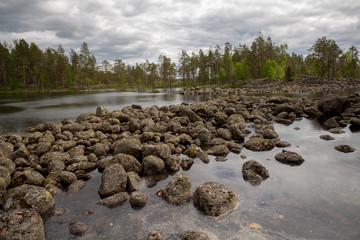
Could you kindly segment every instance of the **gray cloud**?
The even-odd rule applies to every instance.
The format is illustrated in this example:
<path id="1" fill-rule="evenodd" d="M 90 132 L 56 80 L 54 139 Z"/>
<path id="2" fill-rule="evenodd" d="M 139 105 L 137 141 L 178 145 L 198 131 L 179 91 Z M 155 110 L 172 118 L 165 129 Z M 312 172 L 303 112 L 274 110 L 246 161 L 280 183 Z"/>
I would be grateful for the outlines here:
<path id="1" fill-rule="evenodd" d="M 55 47 L 60 43 L 68 51 L 73 48 L 78 51 L 82 43 L 87 42 L 92 53 L 97 57 L 98 63 L 105 59 L 112 60 L 119 58 L 128 63 L 142 62 L 146 59 L 155 60 L 161 54 L 165 54 L 175 60 L 182 49 L 198 52 L 200 48 L 206 51 L 210 46 L 223 45 L 226 41 L 237 47 L 238 43 L 250 45 L 260 31 L 265 37 L 270 36 L 275 43 L 288 43 L 290 52 L 302 53 L 307 54 L 307 50 L 320 37 L 325 36 L 334 40 L 345 50 L 354 45 L 360 48 L 360 25 L 359 20 L 360 4 L 357 0 L 340 1 L 297 1 L 283 0 L 271 1 L 261 0 L 257 1 L 245 0 L 188 0 L 184 1 L 154 0 L 145 1 L 139 0 L 105 0 L 101 1 L 95 0 L 57 0 L 53 1 L 27 0 L 0 0 L 0 40 L 8 42 L 21 38 L 37 44 L 42 48 Z"/>

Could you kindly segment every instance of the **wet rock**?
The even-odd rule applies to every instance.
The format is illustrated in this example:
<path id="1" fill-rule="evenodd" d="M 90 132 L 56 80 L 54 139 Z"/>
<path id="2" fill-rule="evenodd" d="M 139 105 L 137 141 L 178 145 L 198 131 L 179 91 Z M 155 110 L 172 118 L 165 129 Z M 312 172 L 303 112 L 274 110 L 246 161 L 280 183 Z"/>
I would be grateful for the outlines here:
<path id="1" fill-rule="evenodd" d="M 246 148 L 253 151 L 268 151 L 272 150 L 275 146 L 275 145 L 271 140 L 262 138 L 251 138 L 244 144 L 245 148 Z"/>
<path id="2" fill-rule="evenodd" d="M 335 116 L 339 116 L 349 107 L 349 103 L 345 98 L 335 95 L 331 95 L 324 96 L 318 103 L 318 109 L 326 116 L 330 117 Z"/>
<path id="3" fill-rule="evenodd" d="M 14 146 L 10 143 L 6 142 L 2 140 L 0 140 L 0 156 L 3 157 L 10 158 L 12 154 L 14 151 Z"/>
<path id="4" fill-rule="evenodd" d="M 137 173 L 135 172 L 127 172 L 127 190 L 128 192 L 139 191 L 140 189 L 141 179 Z"/>
<path id="5" fill-rule="evenodd" d="M 96 163 L 98 162 L 98 158 L 94 153 L 90 153 L 87 157 L 89 162 Z"/>
<path id="6" fill-rule="evenodd" d="M 23 180 L 24 178 L 23 184 L 27 184 L 41 186 L 45 178 L 44 177 L 42 174 L 34 170 L 30 169 L 26 169 L 23 173 Z"/>
<path id="7" fill-rule="evenodd" d="M 238 196 L 234 192 L 223 185 L 219 183 L 213 182 L 207 182 L 200 185 L 196 190 L 193 195 L 193 202 L 196 207 L 205 214 L 211 216 L 219 216 L 225 213 L 230 211 L 236 207 L 238 203 Z"/>
<path id="8" fill-rule="evenodd" d="M 185 149 L 184 154 L 190 157 L 194 158 L 198 157 L 197 156 L 201 151 L 200 147 L 195 144 L 191 144 L 190 146 Z"/>
<path id="9" fill-rule="evenodd" d="M 297 166 L 301 165 L 304 161 L 304 159 L 297 153 L 284 150 L 283 151 L 275 155 L 275 159 L 280 162 L 284 164 L 286 164 L 292 166 Z"/>
<path id="10" fill-rule="evenodd" d="M 275 139 L 279 137 L 279 136 L 274 130 L 270 128 L 266 128 L 263 132 L 263 134 L 262 134 L 265 139 Z"/>
<path id="11" fill-rule="evenodd" d="M 52 184 L 47 184 L 45 187 L 45 189 L 49 191 L 52 195 L 52 196 L 56 196 L 60 191 L 60 189 L 54 185 Z"/>
<path id="12" fill-rule="evenodd" d="M 2 190 L 6 190 L 7 186 L 10 184 L 11 180 L 11 175 L 9 171 L 6 167 L 0 166 L 0 191 Z"/>
<path id="13" fill-rule="evenodd" d="M 0 166 L 2 166 L 8 169 L 11 175 L 14 171 L 16 166 L 12 160 L 8 158 L 4 157 L 0 157 Z"/>
<path id="14" fill-rule="evenodd" d="M 142 162 L 143 170 L 143 174 L 149 176 L 149 175 L 153 175 L 161 172 L 165 169 L 165 165 L 164 161 L 160 158 L 152 155 L 150 155 L 144 158 L 143 158 Z"/>
<path id="15" fill-rule="evenodd" d="M 219 111 L 215 113 L 214 117 L 217 124 L 217 125 L 222 126 L 222 125 L 227 123 L 228 119 L 227 113 L 226 115 L 224 112 Z"/>
<path id="16" fill-rule="evenodd" d="M 278 139 L 276 140 L 275 141 L 275 146 L 279 148 L 281 148 L 290 147 L 291 145 L 291 143 L 286 141 L 283 141 L 279 139 Z"/>
<path id="17" fill-rule="evenodd" d="M 211 132 L 207 129 L 206 128 L 202 128 L 198 133 L 197 137 L 198 137 L 201 142 L 210 142 L 212 137 L 212 136 Z"/>
<path id="18" fill-rule="evenodd" d="M 201 161 L 205 163 L 209 163 L 210 161 L 210 159 L 207 152 L 200 152 L 198 155 L 198 157 Z"/>
<path id="19" fill-rule="evenodd" d="M 96 110 L 96 116 L 100 117 L 104 117 L 108 115 L 109 114 L 109 110 L 102 106 L 98 106 Z"/>
<path id="20" fill-rule="evenodd" d="M 210 240 L 210 239 L 205 233 L 197 231 L 191 231 L 187 233 L 184 236 L 184 240 Z"/>
<path id="21" fill-rule="evenodd" d="M 207 151 L 207 152 L 209 155 L 220 156 L 227 156 L 230 152 L 230 151 L 226 145 L 217 145 L 210 147 Z"/>
<path id="22" fill-rule="evenodd" d="M 243 164 L 242 170 L 243 178 L 244 180 L 249 182 L 254 185 L 259 185 L 261 182 L 269 177 L 269 174 L 266 168 L 256 160 L 249 160 Z"/>
<path id="23" fill-rule="evenodd" d="M 49 142 L 42 142 L 38 144 L 36 148 L 32 151 L 32 153 L 38 156 L 42 155 L 42 154 L 46 153 L 50 150 L 51 146 L 51 143 Z"/>
<path id="24" fill-rule="evenodd" d="M 31 185 L 25 184 L 8 190 L 5 195 L 5 201 L 4 208 L 6 212 L 13 209 L 17 209 L 32 208 L 36 211 L 42 216 L 50 212 L 54 209 L 55 205 L 55 201 L 53 197 L 49 191 L 42 187 Z"/>
<path id="25" fill-rule="evenodd" d="M 140 159 L 140 158 L 142 154 L 142 146 L 140 140 L 137 139 L 133 137 L 127 137 L 129 138 L 124 138 L 115 142 L 114 147 L 114 154 L 122 153 L 131 155 L 138 159 Z"/>
<path id="26" fill-rule="evenodd" d="M 142 152 L 142 156 L 145 157 L 151 155 L 158 157 L 164 160 L 164 161 L 168 159 L 170 157 L 171 153 L 171 149 L 169 145 L 167 144 L 162 143 L 160 144 L 149 144 L 143 145 Z"/>
<path id="27" fill-rule="evenodd" d="M 180 114 L 181 116 L 185 116 L 188 117 L 191 122 L 201 121 L 202 123 L 202 118 L 200 117 L 190 109 L 188 107 L 180 106 L 181 107 L 180 110 Z"/>
<path id="28" fill-rule="evenodd" d="M 151 231 L 148 235 L 148 236 L 147 240 L 163 240 L 163 234 L 161 232 L 157 231 Z"/>
<path id="29" fill-rule="evenodd" d="M 110 160 L 110 164 L 114 164 L 117 163 L 121 164 L 126 172 L 128 172 L 132 171 L 137 173 L 141 173 L 142 169 L 142 166 L 140 162 L 134 157 L 130 155 L 121 153 L 116 155 Z"/>
<path id="30" fill-rule="evenodd" d="M 170 155 L 170 157 L 165 161 L 165 165 L 166 169 L 170 171 L 171 172 L 175 172 L 179 171 L 180 167 L 180 157 L 177 155 Z"/>
<path id="31" fill-rule="evenodd" d="M 82 180 L 77 180 L 73 182 L 72 182 L 69 186 L 67 190 L 67 193 L 70 194 L 74 193 L 79 191 L 86 186 L 86 182 Z"/>
<path id="32" fill-rule="evenodd" d="M 336 127 L 338 128 L 332 128 L 328 130 L 330 133 L 337 134 L 342 134 L 346 132 L 340 127 Z"/>
<path id="33" fill-rule="evenodd" d="M 300 115 L 302 111 L 300 107 L 291 103 L 284 103 L 275 107 L 273 111 L 273 115 L 275 116 L 279 114 L 280 113 L 285 112 L 289 114 L 293 112 L 297 115 Z"/>
<path id="34" fill-rule="evenodd" d="M 194 163 L 194 159 L 188 157 L 184 157 L 184 159 L 183 157 L 180 163 L 181 168 L 185 171 L 189 170 Z"/>
<path id="35" fill-rule="evenodd" d="M 360 118 L 354 117 L 352 118 L 351 118 L 349 122 L 350 126 L 350 130 L 352 131 L 356 131 L 360 130 Z"/>
<path id="36" fill-rule="evenodd" d="M 66 185 L 70 185 L 72 183 L 77 180 L 77 176 L 72 172 L 66 171 L 62 171 L 59 173 L 59 177 L 60 181 Z"/>
<path id="37" fill-rule="evenodd" d="M 118 206 L 122 205 L 126 202 L 129 197 L 129 194 L 126 192 L 121 192 L 116 194 L 115 194 L 109 197 L 103 199 L 97 203 L 97 204 L 105 206 L 109 208 L 114 208 Z"/>
<path id="38" fill-rule="evenodd" d="M 144 193 L 137 191 L 135 191 L 131 193 L 129 202 L 134 209 L 139 209 L 145 206 L 148 199 L 148 196 Z"/>
<path id="39" fill-rule="evenodd" d="M 104 198 L 126 190 L 127 182 L 127 175 L 123 167 L 119 164 L 114 164 L 105 168 L 105 169 L 102 174 L 102 178 L 101 184 L 98 191 L 100 197 Z"/>
<path id="40" fill-rule="evenodd" d="M 65 169 L 65 163 L 62 161 L 58 159 L 56 159 L 49 162 L 49 164 L 47 166 L 47 171 L 48 173 L 53 172 L 59 172 Z"/>
<path id="41" fill-rule="evenodd" d="M 59 160 L 65 163 L 66 165 L 69 161 L 70 163 L 70 154 L 66 152 L 49 152 L 40 157 L 40 164 L 45 167 L 52 161 L 55 160 Z"/>
<path id="42" fill-rule="evenodd" d="M 6 240 L 22 240 L 26 239 L 31 240 L 45 240 L 44 230 L 42 217 L 35 210 L 30 208 L 31 209 L 16 209 L 4 212 L 5 213 L 0 214 L 0 227 L 1 229 L 0 234 L 0 238 Z"/>
<path id="43" fill-rule="evenodd" d="M 329 135 L 321 135 L 320 138 L 324 140 L 331 141 L 329 140 L 334 140 L 335 138 Z"/>
<path id="44" fill-rule="evenodd" d="M 85 223 L 77 221 L 78 222 L 71 222 L 70 225 L 70 230 L 69 228 L 70 233 L 71 233 L 77 236 L 83 236 L 88 229 L 89 228 Z"/>
<path id="45" fill-rule="evenodd" d="M 227 128 L 230 132 L 232 136 L 232 139 L 237 140 L 243 142 L 244 140 L 245 135 L 244 134 L 241 130 L 241 128 L 239 124 L 233 124 L 231 125 Z"/>
<path id="46" fill-rule="evenodd" d="M 86 162 L 83 161 L 83 162 L 74 163 L 69 165 L 69 166 L 66 167 L 66 171 L 69 171 L 74 172 L 78 170 L 88 170 L 95 169 L 97 165 L 96 163 Z"/>
<path id="47" fill-rule="evenodd" d="M 184 174 L 180 173 L 181 174 L 176 174 L 168 183 L 163 191 L 162 197 L 165 200 L 169 203 L 175 205 L 180 205 L 185 203 L 191 200 L 192 194 L 192 187 L 191 182 L 188 176 Z"/>
<path id="48" fill-rule="evenodd" d="M 336 150 L 344 153 L 348 153 L 356 151 L 357 149 L 348 145 L 338 145 L 334 147 L 335 150 L 336 148 Z"/>
<path id="49" fill-rule="evenodd" d="M 339 121 L 342 119 L 338 117 L 334 117 L 327 119 L 324 123 L 324 127 L 328 129 L 335 128 L 336 128 L 340 127 Z"/>

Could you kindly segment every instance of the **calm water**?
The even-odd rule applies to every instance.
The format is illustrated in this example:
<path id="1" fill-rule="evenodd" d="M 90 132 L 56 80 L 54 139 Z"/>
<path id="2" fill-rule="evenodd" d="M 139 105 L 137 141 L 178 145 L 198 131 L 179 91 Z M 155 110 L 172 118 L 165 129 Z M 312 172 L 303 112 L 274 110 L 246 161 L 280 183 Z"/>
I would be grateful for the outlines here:
<path id="1" fill-rule="evenodd" d="M 100 200 L 97 192 L 102 176 L 96 170 L 91 173 L 94 177 L 87 182 L 87 186 L 79 192 L 69 195 L 62 192 L 56 196 L 56 206 L 67 210 L 64 215 L 53 217 L 45 223 L 46 239 L 145 239 L 150 230 L 158 230 L 166 233 L 165 239 L 181 239 L 181 234 L 191 230 L 199 230 L 205 232 L 214 239 L 352 239 L 360 239 L 360 133 L 352 133 L 345 127 L 346 133 L 337 135 L 331 134 L 336 140 L 326 142 L 318 137 L 323 134 L 329 134 L 311 120 L 304 119 L 289 126 L 278 124 L 274 125 L 282 140 L 291 142 L 292 146 L 286 149 L 299 153 L 306 161 L 301 166 L 293 167 L 281 164 L 274 159 L 275 154 L 283 150 L 278 147 L 268 152 L 253 152 L 245 149 L 239 154 L 229 154 L 226 162 L 218 162 L 211 156 L 210 164 L 204 164 L 198 158 L 190 170 L 185 172 L 190 178 L 194 189 L 203 182 L 214 181 L 222 183 L 236 192 L 239 196 L 239 205 L 237 209 L 217 219 L 208 217 L 198 212 L 191 202 L 182 206 L 172 206 L 155 195 L 157 190 L 166 186 L 172 176 L 166 176 L 155 185 L 149 184 L 150 180 L 144 181 L 141 190 L 150 196 L 145 208 L 138 210 L 131 209 L 129 202 L 112 210 L 95 204 Z M 11 131 L 21 131 L 26 126 L 46 121 L 58 121 L 66 117 L 74 119 L 81 113 L 87 111 L 94 112 L 97 106 L 102 105 L 113 111 L 132 104 L 140 104 L 144 106 L 159 105 L 157 106 L 204 100 L 197 96 L 184 97 L 179 95 L 140 93 L 121 93 L 111 92 L 50 97 L 46 96 L 28 100 L 14 99 L 10 102 L 1 104 L 0 132 Z M 241 170 L 243 162 L 255 158 L 269 170 L 270 177 L 258 186 L 253 186 L 243 180 Z M 84 221 L 90 228 L 84 237 L 77 237 L 70 235 L 68 226 L 71 221 Z M 340 153 L 332 148 L 340 144 L 349 144 L 359 150 L 352 153 Z M 87 210 L 95 210 L 93 215 L 83 216 L 82 213 Z M 246 155 L 246 160 L 242 159 L 239 155 Z M 296 131 L 294 127 L 301 127 Z"/>

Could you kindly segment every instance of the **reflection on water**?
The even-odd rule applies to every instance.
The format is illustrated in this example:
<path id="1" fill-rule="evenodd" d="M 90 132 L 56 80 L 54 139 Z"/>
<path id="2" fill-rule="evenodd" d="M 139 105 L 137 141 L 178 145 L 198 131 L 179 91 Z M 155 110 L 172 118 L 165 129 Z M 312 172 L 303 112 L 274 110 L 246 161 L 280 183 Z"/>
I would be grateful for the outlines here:
<path id="1" fill-rule="evenodd" d="M 96 204 L 100 199 L 97 192 L 101 181 L 101 174 L 96 171 L 91 173 L 94 177 L 87 182 L 87 186 L 79 192 L 69 195 L 63 192 L 56 196 L 56 207 L 66 209 L 65 215 L 52 217 L 45 223 L 46 239 L 145 239 L 149 231 L 158 230 L 166 234 L 165 239 L 181 239 L 181 234 L 191 230 L 200 230 L 217 239 L 360 239 L 360 177 L 360 133 L 351 133 L 347 127 L 344 134 L 330 134 L 336 139 L 332 141 L 321 140 L 318 136 L 329 133 L 321 128 L 315 121 L 304 119 L 289 126 L 278 124 L 274 125 L 282 140 L 291 142 L 292 146 L 286 149 L 299 153 L 306 161 L 300 166 L 293 167 L 279 163 L 273 157 L 283 149 L 276 148 L 268 152 L 252 152 L 244 148 L 240 154 L 229 153 L 225 162 L 218 162 L 210 155 L 210 163 L 206 164 L 197 159 L 191 169 L 185 172 L 190 178 L 194 189 L 202 183 L 209 181 L 217 181 L 234 190 L 239 196 L 239 206 L 231 212 L 217 219 L 208 217 L 197 211 L 191 202 L 182 206 L 172 206 L 155 195 L 157 189 L 165 187 L 172 176 L 161 180 L 151 188 L 144 182 L 141 190 L 150 196 L 146 206 L 139 210 L 133 210 L 128 202 L 124 205 L 111 209 Z M 171 95 L 164 93 L 155 94 L 147 93 L 126 93 L 110 92 L 48 97 L 20 102 L 20 101 L 9 102 L 0 106 L 23 108 L 18 112 L 7 112 L 0 115 L 0 132 L 13 131 L 20 131 L 27 126 L 47 121 L 59 121 L 63 118 L 68 117 L 75 119 L 80 113 L 88 111 L 94 112 L 98 105 L 106 106 L 110 111 L 134 104 L 145 106 L 178 104 L 182 102 L 202 101 L 206 96 L 193 96 Z M 244 162 L 254 158 L 268 169 L 270 177 L 256 187 L 244 181 L 242 175 L 242 166 Z M 69 224 L 73 221 L 84 221 L 90 228 L 83 237 L 74 237 L 69 232 Z M 340 144 L 347 144 L 359 150 L 348 154 L 336 151 L 333 147 Z M 81 214 L 87 210 L 95 210 L 94 214 L 86 216 Z M 242 159 L 239 155 L 246 155 L 247 159 Z M 297 126 L 301 130 L 294 130 Z"/>

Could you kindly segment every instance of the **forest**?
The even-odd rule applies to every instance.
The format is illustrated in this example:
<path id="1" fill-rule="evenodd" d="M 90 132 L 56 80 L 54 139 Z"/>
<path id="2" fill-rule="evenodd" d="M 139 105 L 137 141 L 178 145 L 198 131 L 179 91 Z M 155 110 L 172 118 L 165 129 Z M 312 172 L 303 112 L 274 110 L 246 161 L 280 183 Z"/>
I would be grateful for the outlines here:
<path id="1" fill-rule="evenodd" d="M 4 92 L 11 91 L 28 90 L 33 91 L 59 89 L 97 89 L 104 88 L 133 89 L 168 87 L 166 88 L 192 86 L 238 86 L 254 79 L 261 79 L 266 78 L 273 81 L 293 81 L 297 75 L 314 75 L 330 81 L 335 78 L 360 78 L 359 53 L 355 46 L 350 47 L 347 51 L 343 51 L 334 40 L 324 37 L 320 38 L 308 48 L 309 54 L 305 56 L 292 53 L 288 53 L 288 44 L 275 44 L 270 37 L 265 38 L 259 33 L 250 46 L 243 44 L 233 46 L 227 42 L 223 46 L 217 45 L 204 50 L 200 48 L 199 53 L 182 50 L 179 54 L 176 62 L 169 57 L 160 54 L 157 62 L 146 61 L 134 65 L 126 64 L 122 59 L 105 60 L 98 64 L 95 56 L 91 52 L 86 42 L 81 44 L 80 53 L 72 49 L 67 54 L 64 48 L 60 45 L 56 49 L 48 47 L 44 50 L 40 49 L 34 42 L 28 43 L 25 39 L 14 40 L 12 44 L 6 43 L 0 43 L 0 91 Z"/>

